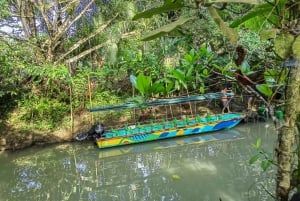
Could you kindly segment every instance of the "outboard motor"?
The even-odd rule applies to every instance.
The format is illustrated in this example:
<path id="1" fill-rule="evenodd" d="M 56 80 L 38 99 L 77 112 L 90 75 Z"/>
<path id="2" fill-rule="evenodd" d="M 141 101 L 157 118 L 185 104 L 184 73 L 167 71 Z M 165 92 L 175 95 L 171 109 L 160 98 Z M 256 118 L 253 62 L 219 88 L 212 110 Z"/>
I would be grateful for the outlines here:
<path id="1" fill-rule="evenodd" d="M 95 140 L 93 139 L 102 137 L 105 131 L 104 126 L 103 124 L 95 124 L 97 125 L 93 125 L 91 129 L 87 132 L 85 133 L 81 133 L 77 134 L 77 136 L 75 138 L 77 141 L 90 140 L 90 139 Z"/>

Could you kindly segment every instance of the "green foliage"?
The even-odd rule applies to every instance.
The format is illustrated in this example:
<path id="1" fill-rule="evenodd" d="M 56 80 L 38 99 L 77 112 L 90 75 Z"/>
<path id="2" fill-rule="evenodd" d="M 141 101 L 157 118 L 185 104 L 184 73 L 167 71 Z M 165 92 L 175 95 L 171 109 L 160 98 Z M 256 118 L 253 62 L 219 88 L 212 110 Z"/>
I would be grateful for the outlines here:
<path id="1" fill-rule="evenodd" d="M 24 121 L 28 125 L 33 125 L 31 126 L 35 129 L 44 130 L 51 130 L 59 128 L 62 126 L 62 120 L 69 112 L 69 107 L 66 103 L 60 102 L 58 100 L 46 98 L 44 97 L 40 97 L 36 95 L 32 95 L 29 99 L 25 99 L 21 101 L 20 100 L 19 107 L 20 109 L 23 114 L 20 119 Z"/>
<path id="2" fill-rule="evenodd" d="M 255 144 L 252 144 L 253 148 L 257 149 L 257 150 L 261 148 L 261 138 L 258 138 Z"/>
<path id="3" fill-rule="evenodd" d="M 146 76 L 142 73 L 140 73 L 137 77 L 135 83 L 134 81 L 132 82 L 134 87 L 136 87 L 141 95 L 143 97 L 146 99 L 150 97 L 152 95 L 154 96 L 164 92 L 165 88 L 163 86 L 160 82 L 161 81 L 157 81 L 153 83 L 151 76 Z"/>
<path id="4" fill-rule="evenodd" d="M 272 93 L 273 94 L 272 90 L 268 85 L 264 84 L 259 84 L 261 85 L 256 85 L 256 89 L 260 92 L 268 97 L 271 97 Z"/>
<path id="5" fill-rule="evenodd" d="M 262 144 L 261 138 L 258 138 L 255 144 L 252 144 L 253 148 L 258 151 L 258 153 L 254 155 L 250 158 L 249 163 L 251 165 L 260 160 L 261 164 L 261 168 L 265 171 L 269 168 L 271 164 L 274 164 L 272 157 L 271 159 L 271 154 L 266 152 L 266 151 L 261 148 L 261 142 Z"/>
<path id="6" fill-rule="evenodd" d="M 140 73 L 137 78 L 137 82 L 136 86 L 139 91 L 140 92 L 142 96 L 149 96 L 150 92 L 151 78 L 150 76 L 146 76 L 141 73 Z"/>
<path id="7" fill-rule="evenodd" d="M 255 32 L 251 32 L 246 30 L 240 30 L 239 33 L 240 37 L 239 44 L 241 45 L 245 48 L 247 52 L 247 56 L 245 61 L 246 62 L 242 64 L 242 68 L 247 68 L 245 69 L 247 73 L 251 71 L 260 70 L 264 68 L 268 69 L 273 68 L 277 65 L 274 61 L 275 59 L 275 55 L 272 51 L 268 50 L 271 49 L 273 45 L 270 41 L 264 40 L 261 39 L 259 34 Z"/>
<path id="8" fill-rule="evenodd" d="M 288 55 L 291 55 L 292 51 L 292 45 L 294 41 L 294 36 L 291 34 L 280 34 L 279 36 L 275 38 L 274 43 L 275 52 L 276 52 L 278 56 L 279 56 L 283 59 L 287 58 Z"/>
<path id="9" fill-rule="evenodd" d="M 265 29 L 261 31 L 259 32 L 261 33 L 259 33 L 262 40 L 267 40 L 275 38 L 277 33 L 278 33 L 279 30 L 274 28 L 270 28 L 272 29 Z"/>
<path id="10" fill-rule="evenodd" d="M 300 35 L 298 35 L 293 43 L 292 48 L 292 50 L 293 54 L 297 57 L 295 58 L 300 58 Z"/>
<path id="11" fill-rule="evenodd" d="M 225 37 L 227 37 L 230 41 L 232 45 L 236 45 L 239 39 L 239 36 L 237 31 L 227 26 L 226 24 L 220 16 L 217 11 L 213 6 L 209 6 L 208 9 L 212 17 L 223 33 Z"/>
<path id="12" fill-rule="evenodd" d="M 10 11 L 9 5 L 7 0 L 0 0 L 0 17 L 4 17 L 5 18 L 10 16 L 10 14 L 9 9 Z"/>
<path id="13" fill-rule="evenodd" d="M 284 85 L 286 81 L 287 75 L 287 74 L 286 70 L 282 70 L 280 74 L 278 72 L 276 69 L 269 69 L 264 72 L 264 78 L 266 83 L 270 86 L 278 84 L 279 85 Z"/>
<path id="14" fill-rule="evenodd" d="M 28 76 L 25 70 L 24 70 L 27 65 L 28 60 L 30 52 L 31 51 L 27 52 L 25 48 L 21 44 L 15 43 L 11 43 L 5 40 L 0 40 L 0 47 L 1 45 L 0 54 L 0 100 L 2 103 L 1 98 L 15 97 L 15 96 L 19 95 L 21 90 L 26 90 L 27 86 L 23 85 L 22 83 Z"/>
<path id="15" fill-rule="evenodd" d="M 230 27 L 234 28 L 239 26 L 249 20 L 255 17 L 261 16 L 260 17 L 264 19 L 265 19 L 265 16 L 269 14 L 273 10 L 273 6 L 271 4 L 267 3 L 263 4 L 260 4 L 256 6 L 252 9 L 246 14 L 239 18 L 238 18 L 232 22 L 231 21 Z"/>

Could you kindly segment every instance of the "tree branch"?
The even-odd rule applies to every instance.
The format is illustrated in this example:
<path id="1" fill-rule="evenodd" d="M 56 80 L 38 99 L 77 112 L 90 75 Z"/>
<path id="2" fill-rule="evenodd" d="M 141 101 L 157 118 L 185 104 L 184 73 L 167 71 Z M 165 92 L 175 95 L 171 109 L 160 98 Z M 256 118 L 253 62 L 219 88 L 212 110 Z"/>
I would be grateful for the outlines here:
<path id="1" fill-rule="evenodd" d="M 68 64 L 69 64 L 74 62 L 92 52 L 98 49 L 103 47 L 109 43 L 106 42 L 101 44 L 100 44 L 91 48 L 87 50 L 86 50 L 78 55 L 69 59 L 64 62 Z M 129 37 L 135 34 L 133 33 L 135 32 L 130 32 L 122 34 L 121 38 L 124 38 Z"/>
<path id="2" fill-rule="evenodd" d="M 57 63 L 61 61 L 68 55 L 83 44 L 84 43 L 94 37 L 98 34 L 102 32 L 118 15 L 117 13 L 113 18 L 101 26 L 93 33 L 87 37 L 80 40 L 76 43 L 70 48 L 69 47 L 69 51 L 66 52 L 66 53 L 59 57 L 57 61 L 54 62 Z"/>
<path id="3" fill-rule="evenodd" d="M 86 6 L 79 14 L 78 16 L 74 18 L 70 23 L 69 20 L 64 21 L 63 25 L 60 27 L 59 28 L 57 33 L 53 39 L 53 42 L 56 44 L 52 47 L 54 48 L 58 45 L 57 44 L 56 42 L 60 40 L 60 39 L 72 25 L 84 15 L 84 14 L 94 2 L 96 0 L 91 0 Z"/>

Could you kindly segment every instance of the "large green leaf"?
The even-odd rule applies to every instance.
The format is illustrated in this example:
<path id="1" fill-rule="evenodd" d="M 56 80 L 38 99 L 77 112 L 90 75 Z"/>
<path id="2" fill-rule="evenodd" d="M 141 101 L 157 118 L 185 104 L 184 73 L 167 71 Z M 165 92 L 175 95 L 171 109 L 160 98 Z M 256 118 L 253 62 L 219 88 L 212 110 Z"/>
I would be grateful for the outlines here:
<path id="1" fill-rule="evenodd" d="M 137 88 L 139 92 L 140 92 L 142 96 L 148 95 L 150 90 L 151 78 L 150 76 L 145 76 L 144 74 L 140 73 L 137 78 L 136 82 L 137 84 Z"/>
<path id="2" fill-rule="evenodd" d="M 292 48 L 292 50 L 294 55 L 299 59 L 300 59 L 300 36 L 299 34 L 293 43 Z"/>
<path id="3" fill-rule="evenodd" d="M 133 20 L 136 20 L 142 18 L 149 18 L 153 16 L 154 15 L 163 13 L 171 11 L 180 9 L 184 6 L 183 1 L 184 0 L 166 0 L 163 6 L 155 8 L 150 9 L 145 11 L 141 13 L 136 14 L 133 18 Z"/>
<path id="4" fill-rule="evenodd" d="M 274 46 L 276 54 L 282 58 L 284 59 L 286 58 L 290 55 L 292 46 L 294 40 L 294 36 L 290 34 L 280 34 L 279 36 L 275 38 L 274 42 Z"/>
<path id="5" fill-rule="evenodd" d="M 235 20 L 230 24 L 230 27 L 233 28 L 237 27 L 248 20 L 258 16 L 268 16 L 271 11 L 272 13 L 273 7 L 273 6 L 268 3 L 264 3 L 266 4 L 262 4 L 258 5 L 252 9 L 246 14 L 242 16 L 242 17 Z"/>
<path id="6" fill-rule="evenodd" d="M 268 97 L 270 97 L 272 94 L 273 93 L 272 90 L 268 85 L 264 84 L 259 84 L 261 85 L 256 85 L 256 89 L 260 92 Z"/>
<path id="7" fill-rule="evenodd" d="M 161 83 L 157 82 L 156 82 L 151 86 L 150 91 L 150 92 L 156 95 L 157 94 L 164 92 L 165 88 L 164 87 Z"/>
<path id="8" fill-rule="evenodd" d="M 262 143 L 261 138 L 258 138 L 255 144 L 252 144 L 253 148 L 257 149 L 258 150 L 261 146 L 261 141 Z"/>
<path id="9" fill-rule="evenodd" d="M 269 168 L 268 167 L 272 164 L 271 161 L 267 160 L 263 160 L 261 164 L 261 168 L 265 171 Z"/>
<path id="10" fill-rule="evenodd" d="M 144 41 L 152 40 L 156 38 L 158 38 L 169 33 L 170 32 L 174 30 L 179 26 L 180 26 L 185 23 L 189 21 L 190 20 L 195 19 L 195 17 L 184 17 L 180 18 L 176 21 L 161 27 L 157 29 L 146 34 L 145 35 L 141 40 Z"/>
<path id="11" fill-rule="evenodd" d="M 177 69 L 174 69 L 172 72 L 174 77 L 178 80 L 182 82 L 184 82 L 185 81 L 184 74 L 181 70 Z"/>
<path id="12" fill-rule="evenodd" d="M 252 164 L 258 160 L 261 156 L 261 154 L 259 153 L 255 155 L 250 158 L 249 163 L 250 164 Z"/>

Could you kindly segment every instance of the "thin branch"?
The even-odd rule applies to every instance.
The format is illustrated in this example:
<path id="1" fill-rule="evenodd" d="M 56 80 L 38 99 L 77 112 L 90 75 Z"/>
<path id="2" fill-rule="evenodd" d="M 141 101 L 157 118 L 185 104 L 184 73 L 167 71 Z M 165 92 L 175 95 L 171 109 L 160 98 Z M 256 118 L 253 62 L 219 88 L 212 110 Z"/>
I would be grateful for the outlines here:
<path id="1" fill-rule="evenodd" d="M 107 42 L 100 44 L 89 49 L 81 53 L 80 54 L 65 61 L 65 63 L 69 64 L 72 63 L 85 56 L 96 50 L 101 48 L 108 44 Z M 133 35 L 133 32 L 129 32 L 129 33 L 122 34 L 121 38 L 124 38 L 129 37 Z"/>
<path id="2" fill-rule="evenodd" d="M 47 30 L 50 38 L 51 36 L 52 38 L 53 31 L 53 27 L 48 18 L 48 17 L 45 12 L 43 3 L 40 1 L 31 0 L 31 1 L 41 13 L 42 16 L 44 21 L 45 21 L 46 27 L 47 25 Z"/>
<path id="3" fill-rule="evenodd" d="M 69 20 L 66 20 L 63 24 L 58 31 L 58 32 L 53 39 L 53 42 L 59 41 L 59 40 L 72 25 L 84 15 L 84 14 L 94 2 L 96 0 L 91 0 L 86 6 L 79 14 L 78 16 L 77 14 L 77 18 L 76 16 L 70 23 Z M 56 46 L 52 47 L 55 48 L 55 47 Z"/>
<path id="4" fill-rule="evenodd" d="M 54 63 L 57 63 L 64 59 L 64 58 L 76 49 L 81 45 L 103 31 L 118 15 L 118 14 L 116 15 L 110 20 L 101 26 L 93 33 L 87 37 L 80 40 L 69 49 L 69 51 L 68 51 L 64 54 L 58 58 L 58 60 Z"/>
<path id="5" fill-rule="evenodd" d="M 94 51 L 103 47 L 108 43 L 106 42 L 101 44 L 100 44 L 82 52 L 74 57 L 71 58 L 65 61 L 65 63 L 69 64 L 74 62 L 87 55 Z"/>

